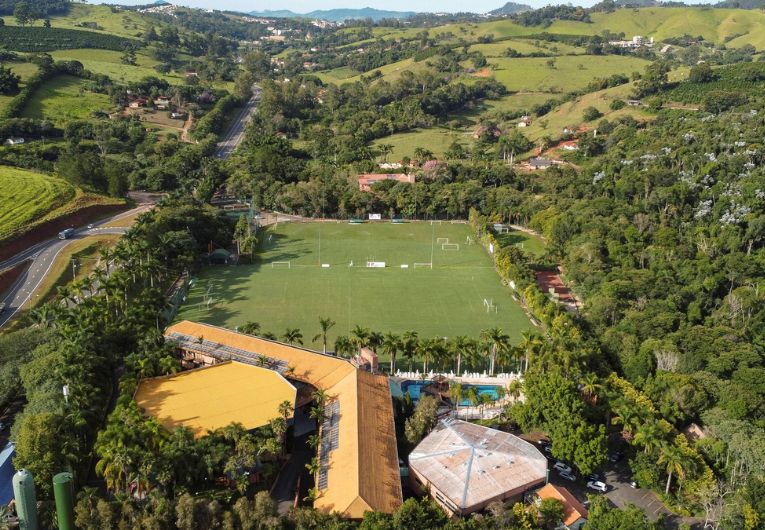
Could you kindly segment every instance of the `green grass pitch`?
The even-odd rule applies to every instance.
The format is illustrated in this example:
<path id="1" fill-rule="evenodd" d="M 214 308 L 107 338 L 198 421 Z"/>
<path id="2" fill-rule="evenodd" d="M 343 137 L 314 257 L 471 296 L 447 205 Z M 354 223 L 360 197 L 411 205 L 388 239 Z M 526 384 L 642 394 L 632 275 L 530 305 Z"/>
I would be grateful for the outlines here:
<path id="1" fill-rule="evenodd" d="M 356 324 L 381 332 L 415 330 L 423 337 L 466 335 L 477 338 L 483 328 L 500 327 L 515 341 L 519 341 L 521 332 L 532 327 L 525 313 L 512 298 L 508 287 L 503 286 L 486 251 L 478 244 L 467 245 L 467 237 L 475 238 L 468 225 L 444 223 L 416 222 L 401 224 L 382 223 L 353 225 L 347 223 L 283 223 L 260 232 L 261 249 L 258 263 L 253 265 L 213 266 L 204 269 L 194 283 L 186 303 L 176 318 L 200 321 L 233 328 L 249 321 L 259 322 L 264 330 L 281 336 L 287 327 L 297 327 L 302 331 L 306 346 L 320 348 L 320 342 L 311 340 L 319 331 L 318 318 L 329 317 L 337 322 L 330 334 L 329 348 L 338 335 L 348 334 Z M 459 245 L 459 250 L 444 250 L 441 237 Z M 367 268 L 366 261 L 385 261 L 386 268 Z M 497 312 L 487 312 L 483 299 L 493 300 Z M 415 267 L 415 263 L 430 263 L 432 258 L 433 267 Z"/>

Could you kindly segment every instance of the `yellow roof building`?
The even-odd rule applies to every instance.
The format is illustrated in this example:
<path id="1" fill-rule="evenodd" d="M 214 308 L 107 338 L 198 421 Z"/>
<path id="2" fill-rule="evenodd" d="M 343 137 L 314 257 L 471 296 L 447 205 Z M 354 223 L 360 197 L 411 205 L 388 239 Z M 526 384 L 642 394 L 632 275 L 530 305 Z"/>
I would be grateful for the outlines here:
<path id="1" fill-rule="evenodd" d="M 166 329 L 164 337 L 175 342 L 186 355 L 207 362 L 234 359 L 268 367 L 292 379 L 306 383 L 324 391 L 329 395 L 328 418 L 322 429 L 322 440 L 319 451 L 320 469 L 317 483 L 319 494 L 314 503 L 315 508 L 330 512 L 338 512 L 346 517 L 360 519 L 366 511 L 392 512 L 403 503 L 391 396 L 388 378 L 357 369 L 345 359 L 235 332 L 211 325 L 182 321 Z"/>
<path id="2" fill-rule="evenodd" d="M 239 423 L 249 430 L 268 424 L 270 420 L 280 416 L 279 405 L 286 400 L 294 407 L 297 392 L 295 387 L 277 372 L 263 368 L 233 361 L 162 377 L 147 379 L 140 382 L 135 394 L 136 402 L 146 414 L 155 417 L 168 431 L 183 426 L 189 428 L 197 438 L 210 431 L 224 427 L 234 422 Z"/>

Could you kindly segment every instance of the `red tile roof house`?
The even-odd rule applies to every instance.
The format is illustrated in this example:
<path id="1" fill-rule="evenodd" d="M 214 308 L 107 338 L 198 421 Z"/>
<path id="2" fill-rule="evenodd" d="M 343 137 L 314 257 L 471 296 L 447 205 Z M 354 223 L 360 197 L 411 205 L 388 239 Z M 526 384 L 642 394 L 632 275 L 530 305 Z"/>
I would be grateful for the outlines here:
<path id="1" fill-rule="evenodd" d="M 397 182 L 413 184 L 415 181 L 415 176 L 402 173 L 395 174 L 379 173 L 366 173 L 358 175 L 358 182 L 360 191 L 365 192 L 369 192 L 374 184 L 387 180 L 396 180 Z"/>

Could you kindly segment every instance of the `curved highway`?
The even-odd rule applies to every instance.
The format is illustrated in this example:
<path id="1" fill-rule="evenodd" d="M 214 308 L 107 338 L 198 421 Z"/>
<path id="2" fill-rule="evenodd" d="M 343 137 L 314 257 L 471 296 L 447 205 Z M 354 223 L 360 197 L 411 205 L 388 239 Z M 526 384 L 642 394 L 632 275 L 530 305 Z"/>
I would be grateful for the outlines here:
<path id="1" fill-rule="evenodd" d="M 28 301 L 32 298 L 42 282 L 51 269 L 57 257 L 73 241 L 104 234 L 123 234 L 129 229 L 125 227 L 108 227 L 104 225 L 149 209 L 152 205 L 143 204 L 133 209 L 93 223 L 91 228 L 82 228 L 76 229 L 75 234 L 68 239 L 62 240 L 57 238 L 47 240 L 37 244 L 9 259 L 0 263 L 0 270 L 15 266 L 28 260 L 32 263 L 0 300 L 0 304 L 5 304 L 4 310 L 0 314 L 0 329 L 13 318 Z"/>
<path id="2" fill-rule="evenodd" d="M 72 241 L 102 234 L 124 234 L 128 228 L 103 226 L 112 222 L 151 208 L 153 204 L 141 204 L 136 208 L 92 224 L 92 228 L 79 228 L 71 238 L 64 240 L 52 239 L 36 244 L 6 261 L 0 263 L 0 271 L 31 259 L 31 265 L 17 280 L 0 301 L 0 306 L 4 303 L 4 308 L 0 314 L 0 328 L 10 321 L 33 296 L 51 269 L 57 257 Z M 252 96 L 236 117 L 223 139 L 219 142 L 214 156 L 223 159 L 228 158 L 243 140 L 246 127 L 257 108 L 261 95 L 261 88 L 254 84 Z"/>

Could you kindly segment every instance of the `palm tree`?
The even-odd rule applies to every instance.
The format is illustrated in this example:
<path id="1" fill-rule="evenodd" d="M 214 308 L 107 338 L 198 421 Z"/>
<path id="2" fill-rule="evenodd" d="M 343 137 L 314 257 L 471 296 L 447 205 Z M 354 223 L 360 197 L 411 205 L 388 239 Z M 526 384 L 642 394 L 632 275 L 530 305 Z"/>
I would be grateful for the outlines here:
<path id="1" fill-rule="evenodd" d="M 303 345 L 303 336 L 301 331 L 297 328 L 287 328 L 282 336 L 283 340 L 290 344 L 296 344 Z"/>
<path id="2" fill-rule="evenodd" d="M 679 478 L 685 479 L 685 467 L 687 459 L 685 455 L 680 448 L 672 444 L 664 444 L 661 448 L 659 458 L 657 462 L 660 465 L 665 465 L 668 476 L 665 492 L 668 496 L 673 475 L 673 474 L 677 474 Z"/>
<path id="3" fill-rule="evenodd" d="M 346 336 L 342 335 L 336 338 L 334 346 L 335 354 L 342 357 L 349 357 L 353 354 L 354 348 L 353 341 Z"/>
<path id="4" fill-rule="evenodd" d="M 641 424 L 641 420 L 636 410 L 635 404 L 628 400 L 624 399 L 618 401 L 612 406 L 612 411 L 614 415 L 611 420 L 613 424 L 620 424 L 623 426 L 622 435 L 625 440 L 630 440 L 632 437 L 637 427 Z"/>
<path id="5" fill-rule="evenodd" d="M 508 385 L 506 390 L 507 394 L 512 397 L 514 402 L 522 395 L 523 391 L 523 385 L 522 381 L 518 379 L 513 379 Z"/>
<path id="6" fill-rule="evenodd" d="M 323 353 L 327 354 L 326 353 L 327 349 L 327 337 L 328 331 L 337 323 L 328 317 L 324 318 L 319 318 L 319 322 L 321 330 L 321 332 L 313 337 L 312 341 L 314 342 L 321 338 L 323 347 Z"/>
<path id="7" fill-rule="evenodd" d="M 518 348 L 524 352 L 525 358 L 525 367 L 524 371 L 528 371 L 530 358 L 539 354 L 539 353 L 543 347 L 544 343 L 542 336 L 529 330 L 521 332 L 522 339 L 518 346 Z"/>
<path id="8" fill-rule="evenodd" d="M 464 388 L 462 384 L 458 382 L 452 382 L 450 385 L 450 398 L 454 405 L 458 416 L 459 407 L 463 397 L 464 392 Z"/>
<path id="9" fill-rule="evenodd" d="M 395 374 L 395 364 L 397 355 L 402 346 L 402 342 L 399 336 L 390 332 L 389 332 L 384 335 L 381 347 L 381 352 L 390 357 L 390 375 Z"/>
<path id="10" fill-rule="evenodd" d="M 368 345 L 368 341 L 370 333 L 369 329 L 356 325 L 351 331 L 352 336 L 353 336 L 352 340 L 357 351 L 358 352 L 362 348 Z"/>
<path id="11" fill-rule="evenodd" d="M 384 338 L 383 334 L 379 332 L 374 331 L 369 333 L 367 340 L 367 346 L 376 352 L 378 348 L 383 344 Z"/>
<path id="12" fill-rule="evenodd" d="M 418 335 L 416 331 L 406 331 L 402 336 L 402 353 L 410 361 L 409 368 L 410 372 L 412 368 L 411 364 L 414 357 L 416 353 L 419 341 L 418 339 Z"/>
<path id="13" fill-rule="evenodd" d="M 380 154 L 383 158 L 383 161 L 386 162 L 388 161 L 388 156 L 392 151 L 394 146 L 391 144 L 379 144 L 378 147 Z"/>
<path id="14" fill-rule="evenodd" d="M 455 354 L 457 359 L 456 364 L 456 373 L 458 377 L 461 372 L 461 366 L 463 353 L 474 347 L 474 340 L 464 335 L 460 335 L 452 338 L 450 346 L 452 353 Z"/>
<path id="15" fill-rule="evenodd" d="M 497 355 L 500 351 L 505 350 L 509 344 L 509 336 L 503 332 L 501 328 L 496 327 L 481 331 L 481 335 L 488 344 L 490 348 L 490 375 L 494 376 L 494 372 Z"/>
<path id="16" fill-rule="evenodd" d="M 648 420 L 649 421 L 641 425 L 637 430 L 632 441 L 634 445 L 642 446 L 645 453 L 649 453 L 662 442 L 663 433 L 656 422 Z"/>
<path id="17" fill-rule="evenodd" d="M 597 404 L 599 394 L 604 389 L 603 385 L 599 383 L 599 378 L 594 372 L 589 372 L 580 380 L 580 391 L 593 405 Z"/>
<path id="18" fill-rule="evenodd" d="M 257 335 L 261 328 L 260 322 L 249 321 L 239 328 L 239 332 L 244 334 L 253 335 Z"/>

